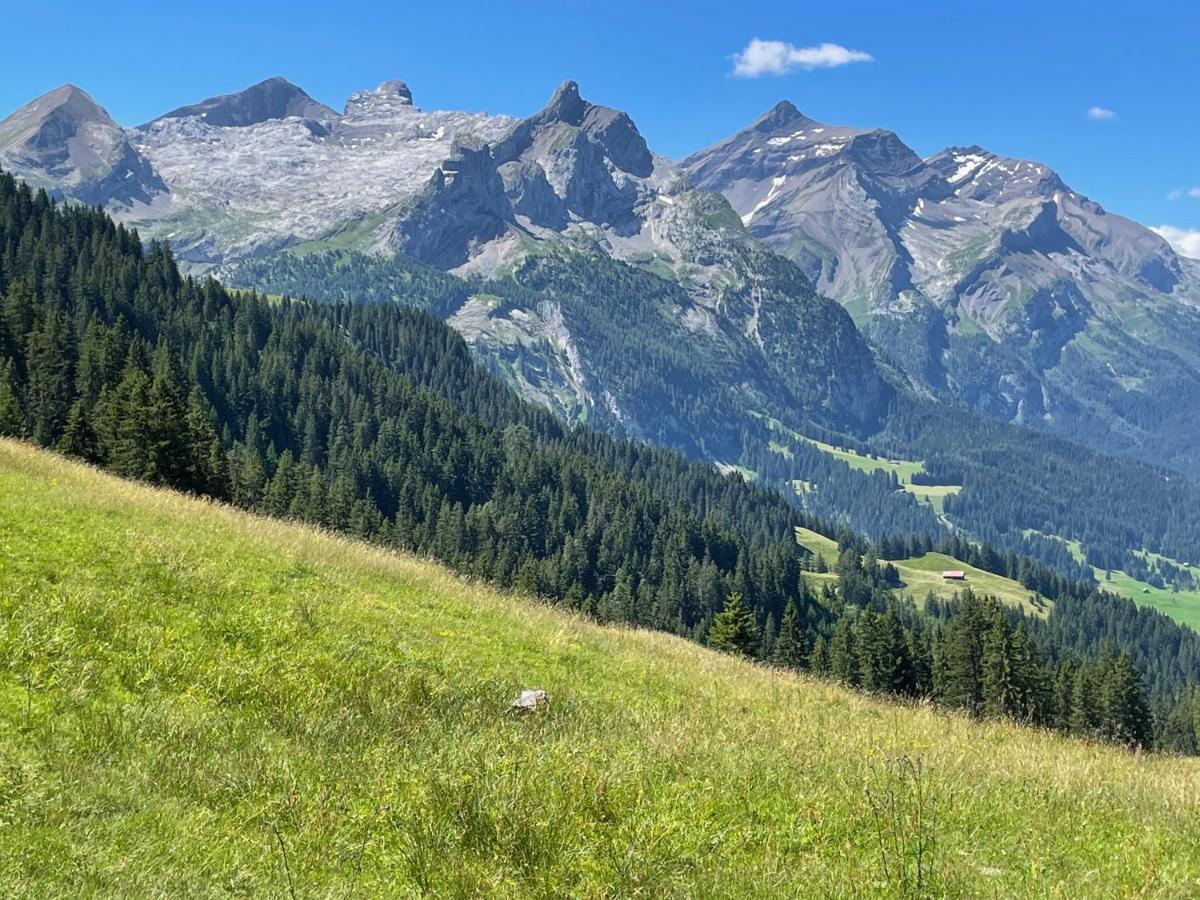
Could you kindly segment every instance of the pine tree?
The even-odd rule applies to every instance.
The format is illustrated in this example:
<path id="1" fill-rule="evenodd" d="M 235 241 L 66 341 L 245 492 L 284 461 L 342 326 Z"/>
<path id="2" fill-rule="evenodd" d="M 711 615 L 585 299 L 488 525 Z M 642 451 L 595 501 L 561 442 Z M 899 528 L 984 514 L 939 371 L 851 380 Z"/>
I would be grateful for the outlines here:
<path id="1" fill-rule="evenodd" d="M 95 425 L 100 441 L 103 455 L 111 469 L 119 475 L 143 479 L 153 472 L 150 454 L 150 436 L 152 428 L 149 418 L 149 380 L 141 366 L 135 349 L 131 348 L 120 382 L 113 391 L 104 391 L 98 404 Z"/>
<path id="2" fill-rule="evenodd" d="M 828 646 L 828 668 L 831 675 L 849 685 L 857 685 L 860 671 L 855 636 L 850 616 L 844 615 L 838 619 Z"/>
<path id="3" fill-rule="evenodd" d="M 1101 733 L 1109 740 L 1130 746 L 1147 747 L 1152 741 L 1153 724 L 1150 709 L 1142 691 L 1141 680 L 1128 653 L 1124 652 L 1114 658 L 1107 667 L 1101 687 L 1099 704 Z"/>
<path id="4" fill-rule="evenodd" d="M 11 360 L 0 358 L 0 435 L 19 436 L 24 433 L 24 413 L 18 396 L 13 364 Z"/>
<path id="5" fill-rule="evenodd" d="M 1164 749 L 1185 755 L 1195 756 L 1200 751 L 1200 741 L 1197 736 L 1194 703 L 1194 699 L 1184 696 L 1172 709 L 1165 720 L 1161 740 L 1155 743 Z"/>
<path id="6" fill-rule="evenodd" d="M 1089 736 L 1096 731 L 1098 720 L 1097 704 L 1091 674 L 1086 667 L 1081 667 L 1074 672 L 1071 692 L 1070 711 L 1068 720 L 1071 733 L 1080 736 Z"/>
<path id="7" fill-rule="evenodd" d="M 62 435 L 56 448 L 59 452 L 91 462 L 101 462 L 99 440 L 91 424 L 89 416 L 82 400 L 77 400 L 72 406 Z"/>
<path id="8" fill-rule="evenodd" d="M 990 625 L 983 638 L 982 679 L 982 711 L 987 715 L 1001 717 L 1013 716 L 1019 705 L 1019 689 L 1012 669 L 1013 659 L 1010 627 L 1003 610 L 996 604 L 992 610 Z"/>
<path id="9" fill-rule="evenodd" d="M 806 639 L 800 623 L 799 614 L 795 602 L 789 599 L 785 607 L 774 648 L 773 661 L 784 668 L 801 669 L 806 667 L 807 660 Z"/>
<path id="10" fill-rule="evenodd" d="M 824 635 L 818 635 L 813 643 L 813 648 L 809 658 L 809 667 L 812 672 L 821 676 L 826 676 L 830 675 L 830 669 L 827 643 Z"/>
<path id="11" fill-rule="evenodd" d="M 185 422 L 190 450 L 189 457 L 190 468 L 187 474 L 187 486 L 190 490 L 215 496 L 223 495 L 225 486 L 223 477 L 224 459 L 220 440 L 213 425 L 215 413 L 200 387 L 195 384 L 189 392 Z"/>
<path id="12" fill-rule="evenodd" d="M 759 632 L 752 613 L 745 603 L 741 594 L 734 591 L 727 597 L 724 608 L 714 619 L 708 634 L 708 641 L 714 648 L 747 656 L 753 656 L 757 651 L 759 644 Z"/>
<path id="13" fill-rule="evenodd" d="M 60 437 L 73 401 L 73 370 L 74 344 L 68 320 L 56 310 L 47 314 L 41 327 L 34 331 L 29 340 L 27 354 L 27 383 L 26 412 L 30 421 L 29 433 L 33 439 L 44 446 L 53 446 Z"/>
<path id="14" fill-rule="evenodd" d="M 156 349 L 152 365 L 153 376 L 148 395 L 149 408 L 148 413 L 149 430 L 148 439 L 149 472 L 145 477 L 149 480 L 185 489 L 192 487 L 192 473 L 196 469 L 179 375 L 166 343 L 160 343 Z"/>
<path id="15" fill-rule="evenodd" d="M 860 619 L 858 635 L 858 653 L 861 685 L 865 690 L 908 694 L 914 690 L 911 661 L 903 629 L 893 609 L 882 615 L 869 609 L 864 611 Z"/>
<path id="16" fill-rule="evenodd" d="M 941 684 L 937 687 L 939 699 L 947 705 L 976 715 L 980 710 L 983 697 L 982 659 L 983 655 L 983 632 L 987 625 L 986 614 L 989 605 L 968 591 L 963 595 L 958 613 L 951 621 L 942 644 Z"/>
<path id="17" fill-rule="evenodd" d="M 776 644 L 778 637 L 778 630 L 773 613 L 768 613 L 762 632 L 758 650 L 758 654 L 763 658 L 769 660 L 774 658 Z"/>
<path id="18" fill-rule="evenodd" d="M 934 671 L 934 662 L 930 636 L 927 628 L 915 628 L 907 632 L 908 654 L 912 662 L 913 690 L 914 695 L 920 697 L 929 697 L 933 694 Z"/>

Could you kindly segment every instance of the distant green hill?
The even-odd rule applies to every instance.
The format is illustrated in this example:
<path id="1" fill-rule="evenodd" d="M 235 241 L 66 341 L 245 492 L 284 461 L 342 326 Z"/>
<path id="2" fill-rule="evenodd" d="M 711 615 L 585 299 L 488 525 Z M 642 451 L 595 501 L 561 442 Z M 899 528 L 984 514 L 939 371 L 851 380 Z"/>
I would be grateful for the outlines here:
<path id="1" fill-rule="evenodd" d="M 1137 578 L 1120 569 L 1104 570 L 1094 566 L 1090 568 L 1099 586 L 1105 590 L 1130 599 L 1139 605 L 1153 608 L 1183 624 L 1200 631 L 1200 589 L 1173 589 L 1169 587 L 1160 587 Z M 1162 560 L 1188 572 L 1195 582 L 1200 582 L 1200 567 L 1193 566 L 1143 550 L 1136 550 L 1133 555 L 1149 561 Z M 1084 562 L 1084 553 L 1080 542 L 1057 537 L 1042 535 L 1063 543 L 1080 563 Z"/>
<path id="2" fill-rule="evenodd" d="M 949 600 L 965 588 L 996 597 L 1005 603 L 1033 615 L 1044 616 L 1053 604 L 1009 578 L 986 571 L 942 553 L 930 552 L 918 557 L 890 561 L 900 573 L 902 582 L 897 589 L 901 594 L 912 597 L 919 604 L 931 593 L 941 599 Z M 829 538 L 808 529 L 797 528 L 797 541 L 807 549 L 831 562 L 837 558 L 837 544 Z M 965 578 L 961 581 L 944 579 L 942 573 L 949 570 L 963 571 Z M 808 573 L 808 578 L 816 573 Z"/>
<path id="3" fill-rule="evenodd" d="M 1195 896 L 1200 890 L 1200 763 L 1145 755 L 876 700 L 802 677 L 780 674 L 663 634 L 607 627 L 459 580 L 437 566 L 308 529 L 129 483 L 13 442 L 0 441 L 0 891 L 5 896 L 616 896 Z M 546 689 L 550 706 L 519 716 L 508 705 L 523 688 Z"/>

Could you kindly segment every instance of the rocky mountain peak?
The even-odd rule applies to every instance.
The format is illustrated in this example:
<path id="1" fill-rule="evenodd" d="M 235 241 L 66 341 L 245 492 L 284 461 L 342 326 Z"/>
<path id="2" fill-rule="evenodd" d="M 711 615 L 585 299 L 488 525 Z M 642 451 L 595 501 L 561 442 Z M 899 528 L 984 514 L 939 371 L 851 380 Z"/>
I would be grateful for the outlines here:
<path id="1" fill-rule="evenodd" d="M 893 132 L 885 129 L 876 129 L 852 135 L 847 142 L 849 156 L 866 171 L 875 175 L 895 177 L 918 174 L 917 183 L 922 187 L 926 186 L 930 173 L 917 173 L 924 165 L 920 157 Z"/>
<path id="2" fill-rule="evenodd" d="M 551 168 L 559 169 L 567 160 L 561 156 L 566 148 L 572 148 L 571 168 L 576 170 L 589 161 L 601 165 L 604 157 L 619 170 L 639 178 L 648 177 L 653 170 L 653 157 L 644 139 L 630 117 L 625 112 L 590 103 L 582 98 L 576 81 L 565 81 L 555 92 L 543 110 L 519 124 L 509 137 L 496 148 L 496 158 L 502 164 L 533 153 L 550 175 Z M 596 170 L 594 176 L 607 180 L 607 173 Z"/>
<path id="3" fill-rule="evenodd" d="M 751 124 L 750 130 L 763 133 L 771 133 L 785 126 L 796 124 L 811 123 L 815 121 L 805 115 L 791 102 L 783 99 Z"/>
<path id="4" fill-rule="evenodd" d="M 87 123 L 119 131 L 119 126 L 86 92 L 74 85 L 65 84 L 40 96 L 16 111 L 0 123 L 0 153 L 20 144 L 29 143 L 34 147 L 43 147 L 64 139 L 75 133 L 80 125 Z"/>
<path id="5" fill-rule="evenodd" d="M 84 90 L 73 84 L 65 84 L 41 96 L 31 104 L 49 112 L 53 109 L 62 108 L 68 109 L 79 116 L 107 121 L 112 121 L 108 114 Z"/>
<path id="6" fill-rule="evenodd" d="M 541 117 L 560 121 L 575 125 L 580 125 L 585 114 L 591 105 L 582 99 L 578 85 L 574 80 L 567 80 L 559 86 L 542 112 Z"/>
<path id="7" fill-rule="evenodd" d="M 68 84 L 42 95 L 0 122 L 0 164 L 34 185 L 45 187 L 55 195 L 93 204 L 112 202 L 122 205 L 148 201 L 166 189 L 150 164 L 137 153 L 118 124 L 82 89 Z"/>
<path id="8" fill-rule="evenodd" d="M 238 92 L 211 97 L 199 103 L 178 108 L 161 116 L 156 120 L 196 117 L 202 119 L 206 125 L 220 127 L 247 127 L 271 120 L 295 117 L 328 122 L 338 116 L 333 110 L 315 100 L 300 88 L 281 77 L 274 76 Z"/>
<path id="9" fill-rule="evenodd" d="M 405 82 L 400 80 L 389 80 L 382 83 L 372 90 L 362 90 L 354 92 L 347 100 L 344 107 L 344 115 L 349 117 L 369 118 L 386 117 L 393 115 L 406 115 L 410 111 L 415 109 L 411 90 Z"/>
<path id="10" fill-rule="evenodd" d="M 413 100 L 411 91 L 405 82 L 400 80 L 390 80 L 382 83 L 375 89 L 374 93 L 396 99 L 411 105 Z"/>
<path id="11" fill-rule="evenodd" d="M 1035 197 L 1044 198 L 1069 189 L 1054 171 L 1040 163 L 1001 156 L 977 145 L 962 147 L 951 147 L 929 158 L 925 163 L 944 178 L 959 197 L 990 202 L 1006 202 L 1014 199 Z"/>

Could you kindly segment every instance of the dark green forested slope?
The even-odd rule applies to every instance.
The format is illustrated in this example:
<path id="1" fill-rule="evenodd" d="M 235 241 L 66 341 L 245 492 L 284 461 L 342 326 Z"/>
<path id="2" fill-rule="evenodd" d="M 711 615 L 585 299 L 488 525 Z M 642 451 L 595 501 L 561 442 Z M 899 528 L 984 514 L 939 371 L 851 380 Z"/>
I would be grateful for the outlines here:
<path id="1" fill-rule="evenodd" d="M 238 285 L 316 300 L 360 304 L 400 302 L 448 318 L 475 294 L 496 298 L 495 316 L 514 310 L 535 311 L 547 301 L 559 307 L 589 374 L 603 389 L 620 398 L 627 417 L 617 418 L 601 403 L 574 413 L 594 427 L 619 436 L 637 438 L 680 451 L 693 459 L 740 462 L 757 471 L 785 461 L 767 457 L 767 446 L 778 437 L 763 420 L 768 414 L 789 427 L 817 432 L 827 427 L 858 428 L 829 408 L 829 372 L 863 365 L 857 355 L 839 356 L 839 341 L 830 339 L 841 323 L 828 320 L 828 305 L 814 304 L 796 316 L 788 330 L 789 340 L 771 348 L 771 370 L 747 369 L 745 359 L 721 341 L 682 340 L 673 318 L 688 305 L 678 285 L 603 256 L 578 254 L 533 255 L 507 277 L 459 279 L 399 255 L 385 258 L 347 252 L 324 252 L 305 255 L 284 254 L 240 261 L 228 275 Z M 888 479 L 862 476 L 807 443 L 790 448 L 789 472 L 822 485 L 822 493 L 811 496 L 809 510 L 824 518 L 837 519 L 874 536 L 889 532 L 938 534 L 942 528 L 931 511 L 895 489 Z M 547 352 L 534 348 L 476 343 L 477 357 L 501 377 L 507 364 L 543 371 Z M 799 304 L 812 289 L 796 284 L 791 292 Z"/>
<path id="2" fill-rule="evenodd" d="M 928 697 L 981 714 L 1003 715 L 1128 743 L 1194 747 L 1189 687 L 1200 680 L 1200 635 L 1081 584 L 1061 584 L 1049 620 L 1027 620 L 987 599 L 967 597 L 929 617 L 894 599 L 869 547 L 849 536 L 838 564 L 843 587 L 814 594 L 801 573 L 807 561 L 792 537 L 795 526 L 823 527 L 780 497 L 661 450 L 562 425 L 546 412 L 523 402 L 473 362 L 463 342 L 431 314 L 395 305 L 307 304 L 228 294 L 217 282 L 182 279 L 167 248 L 148 246 L 98 211 L 61 207 L 0 175 L 0 430 L 102 464 L 116 473 L 215 496 L 269 514 L 298 518 L 437 557 L 465 572 L 586 610 L 594 615 L 676 631 L 797 667 L 810 667 L 876 691 Z"/>
<path id="3" fill-rule="evenodd" d="M 665 310 L 683 308 L 672 282 L 601 256 L 532 256 L 504 279 L 459 279 L 400 256 L 381 258 L 354 253 L 328 252 L 302 256 L 287 254 L 241 262 L 230 275 L 238 284 L 327 301 L 405 303 L 448 318 L 476 293 L 495 296 L 503 308 L 535 309 L 546 298 L 562 305 L 569 328 L 598 381 L 623 397 L 635 397 L 634 418 L 653 425 L 632 433 L 600 404 L 586 411 L 589 423 L 611 433 L 639 437 L 701 459 L 735 461 L 784 492 L 796 480 L 820 486 L 804 498 L 808 510 L 878 538 L 890 532 L 944 537 L 944 524 L 884 474 L 866 475 L 765 423 L 768 414 L 788 428 L 846 447 L 924 461 L 932 483 L 962 484 L 962 491 L 946 500 L 945 509 L 957 526 L 1004 549 L 1031 555 L 1074 577 L 1090 577 L 1060 542 L 1028 533 L 1032 531 L 1081 541 L 1091 565 L 1136 572 L 1145 565 L 1133 551 L 1150 550 L 1178 560 L 1200 560 L 1200 487 L 1169 471 L 1121 457 L 1111 457 L 1041 432 L 998 423 L 952 405 L 919 398 L 899 388 L 875 429 L 821 412 L 828 400 L 810 374 L 836 368 L 839 360 L 822 356 L 826 324 L 817 308 L 796 318 L 802 326 L 791 341 L 771 349 L 774 371 L 747 373 L 730 357 L 700 341 L 680 342 L 678 333 L 664 327 Z M 725 388 L 750 382 L 766 386 L 749 405 L 745 395 Z M 492 347 L 479 346 L 479 357 L 499 370 Z"/>

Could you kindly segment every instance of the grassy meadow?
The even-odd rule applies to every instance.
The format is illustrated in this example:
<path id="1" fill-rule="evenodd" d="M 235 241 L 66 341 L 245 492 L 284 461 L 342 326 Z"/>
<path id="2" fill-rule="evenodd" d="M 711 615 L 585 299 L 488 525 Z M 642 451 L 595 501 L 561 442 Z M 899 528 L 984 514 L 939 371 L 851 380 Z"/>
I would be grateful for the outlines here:
<path id="1" fill-rule="evenodd" d="M 789 436 L 793 440 L 806 442 L 846 464 L 852 469 L 870 474 L 879 471 L 895 475 L 902 489 L 911 494 L 921 503 L 929 504 L 939 516 L 944 512 L 944 498 L 962 491 L 962 485 L 922 485 L 913 483 L 913 476 L 925 472 L 924 462 L 917 460 L 891 459 L 886 457 L 865 455 L 851 449 L 841 448 L 806 436 L 785 427 L 779 420 L 765 416 L 760 416 L 773 431 Z M 790 458 L 792 451 L 784 445 L 771 441 L 768 449 Z M 796 487 L 797 493 L 802 493 L 802 488 Z"/>
<path id="2" fill-rule="evenodd" d="M 891 561 L 900 573 L 902 584 L 898 589 L 899 593 L 910 597 L 918 604 L 922 603 L 930 593 L 942 599 L 949 599 L 966 586 L 978 593 L 991 594 L 1009 605 L 1021 608 L 1034 615 L 1046 616 L 1053 604 L 1045 598 L 1037 596 L 1016 581 L 983 570 L 941 553 L 928 553 L 921 556 Z M 820 534 L 804 528 L 797 528 L 797 539 L 800 544 L 816 554 L 823 556 L 831 568 L 838 555 L 836 542 Z M 945 570 L 962 570 L 966 576 L 965 581 L 947 581 L 941 576 Z M 836 577 L 827 573 L 806 573 L 806 577 L 819 579 Z"/>
<path id="3" fill-rule="evenodd" d="M 1160 588 L 1138 579 L 1121 570 L 1106 571 L 1092 566 L 1093 577 L 1103 589 L 1133 600 L 1136 604 L 1153 608 L 1177 621 L 1200 632 L 1200 590 L 1186 590 L 1174 591 L 1170 588 Z M 1144 550 L 1133 551 L 1148 561 L 1165 560 L 1173 565 L 1188 569 L 1194 578 L 1200 579 L 1200 568 Z M 1052 535 L 1042 535 L 1062 541 L 1077 561 L 1084 562 L 1084 554 L 1080 542 Z M 1028 529 L 1027 534 L 1040 533 Z"/>
<path id="4" fill-rule="evenodd" d="M 807 678 L 774 672 L 666 635 L 609 627 L 459 579 L 428 562 L 122 481 L 14 442 L 0 441 L 0 896 L 485 897 L 1196 897 L 1200 887 L 1200 763 L 1131 753 L 999 723 L 983 723 L 865 697 Z M 525 715 L 508 708 L 519 690 L 548 690 L 550 705 Z"/>

